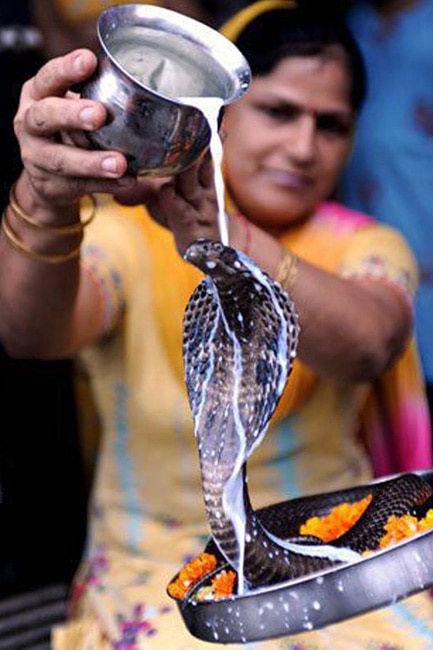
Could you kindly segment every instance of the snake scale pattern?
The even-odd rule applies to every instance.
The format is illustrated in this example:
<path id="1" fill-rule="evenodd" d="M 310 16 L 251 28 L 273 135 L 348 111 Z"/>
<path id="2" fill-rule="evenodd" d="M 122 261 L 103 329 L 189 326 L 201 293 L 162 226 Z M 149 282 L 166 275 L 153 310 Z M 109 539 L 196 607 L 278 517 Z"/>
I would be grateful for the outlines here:
<path id="1" fill-rule="evenodd" d="M 247 459 L 262 440 L 288 379 L 297 353 L 299 326 L 295 305 L 285 290 L 265 273 L 248 257 L 239 251 L 212 240 L 197 240 L 186 250 L 185 259 L 200 269 L 206 275 L 193 293 L 185 310 L 183 346 L 186 385 L 194 422 L 201 472 L 204 503 L 212 537 L 207 549 L 237 570 L 239 590 L 277 583 L 358 558 L 363 551 L 375 549 L 389 515 L 401 516 L 420 508 L 432 494 L 431 486 L 416 474 L 404 474 L 385 481 L 328 494 L 289 500 L 254 511 L 249 496 L 247 478 Z M 344 501 L 356 501 L 372 493 L 372 502 L 355 526 L 329 546 L 316 538 L 298 536 L 299 525 L 310 517 Z"/>

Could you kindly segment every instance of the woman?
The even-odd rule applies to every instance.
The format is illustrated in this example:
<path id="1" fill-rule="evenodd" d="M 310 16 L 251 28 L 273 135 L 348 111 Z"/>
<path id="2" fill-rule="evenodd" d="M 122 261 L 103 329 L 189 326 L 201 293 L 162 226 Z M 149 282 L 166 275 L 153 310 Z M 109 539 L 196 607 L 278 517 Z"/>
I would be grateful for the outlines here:
<path id="1" fill-rule="evenodd" d="M 184 385 L 182 354 L 182 319 L 186 303 L 202 275 L 181 257 L 195 238 L 219 239 L 211 164 L 208 157 L 174 179 L 151 181 L 123 177 L 127 162 L 120 153 L 88 151 L 71 146 L 67 131 L 98 128 L 106 117 L 103 106 L 66 97 L 67 89 L 89 76 L 95 67 L 94 55 L 82 50 L 50 62 L 24 87 L 15 125 L 26 167 L 12 192 L 0 243 L 1 337 L 11 353 L 52 358 L 80 354 L 89 370 L 104 432 L 96 475 L 87 551 L 76 583 L 72 622 L 54 632 L 55 649 L 156 648 L 185 650 L 207 646 L 189 636 L 165 592 L 166 584 L 187 558 L 201 552 L 207 535 L 191 416 Z M 225 168 L 231 245 L 247 253 L 290 292 L 297 306 L 301 327 L 299 356 L 271 429 L 249 462 L 250 487 L 255 508 L 303 493 L 334 489 L 370 480 L 374 473 L 430 467 L 429 425 L 412 332 L 412 301 L 417 275 L 413 257 L 399 234 L 328 201 L 350 152 L 356 116 L 363 96 L 362 66 L 350 37 L 333 21 L 310 21 L 283 0 L 265 0 L 236 15 L 223 31 L 239 45 L 251 63 L 254 77 L 247 96 L 227 109 L 224 121 Z M 423 647 L 422 633 L 412 628 L 416 616 L 427 625 L 433 611 L 427 597 L 420 596 L 403 606 L 406 618 L 394 608 L 307 635 L 256 644 L 256 648 L 376 648 L 395 645 L 413 650 Z M 96 220 L 86 226 L 79 225 L 79 199 L 98 191 Z M 83 202 L 82 222 L 89 222 L 88 201 Z"/>

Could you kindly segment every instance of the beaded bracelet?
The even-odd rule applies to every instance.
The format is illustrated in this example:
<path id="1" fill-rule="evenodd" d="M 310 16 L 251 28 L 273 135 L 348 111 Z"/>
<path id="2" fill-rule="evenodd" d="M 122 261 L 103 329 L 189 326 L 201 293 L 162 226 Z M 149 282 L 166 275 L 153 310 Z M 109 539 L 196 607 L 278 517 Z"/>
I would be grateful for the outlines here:
<path id="1" fill-rule="evenodd" d="M 23 254 L 32 260 L 39 261 L 51 264 L 60 264 L 79 257 L 81 246 L 79 246 L 64 254 L 55 254 L 51 255 L 39 253 L 26 246 L 17 236 L 13 231 L 7 219 L 6 209 L 5 209 L 2 216 L 1 226 L 6 237 L 13 247 L 19 252 Z"/>
<path id="2" fill-rule="evenodd" d="M 285 290 L 289 292 L 292 290 L 298 275 L 298 257 L 285 249 L 282 260 L 277 271 L 276 280 Z"/>
<path id="3" fill-rule="evenodd" d="M 22 219 L 25 223 L 35 229 L 43 231 L 64 235 L 76 234 L 80 233 L 85 226 L 89 225 L 94 218 L 96 213 L 96 198 L 91 194 L 85 196 L 91 200 L 91 211 L 88 217 L 83 221 L 78 223 L 61 225 L 54 226 L 46 224 L 43 224 L 33 220 L 31 216 L 26 213 L 19 204 L 15 195 L 15 189 L 16 183 L 14 183 L 11 188 L 9 196 L 9 200 L 10 206 L 15 215 Z"/>

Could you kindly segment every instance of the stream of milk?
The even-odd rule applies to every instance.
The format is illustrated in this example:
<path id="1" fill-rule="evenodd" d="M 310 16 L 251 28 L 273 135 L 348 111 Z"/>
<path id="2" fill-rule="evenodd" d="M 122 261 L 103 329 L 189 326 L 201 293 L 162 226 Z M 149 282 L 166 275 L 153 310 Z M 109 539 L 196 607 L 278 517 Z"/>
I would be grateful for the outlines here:
<path id="1" fill-rule="evenodd" d="M 178 63 L 176 56 L 170 53 L 169 42 L 164 38 L 165 48 L 161 49 L 161 43 L 155 44 L 150 35 L 146 34 L 149 43 L 139 34 L 134 35 L 129 31 L 127 38 L 119 33 L 118 43 L 111 43 L 118 60 L 128 72 L 145 85 L 167 96 L 174 98 L 183 105 L 194 107 L 203 114 L 208 123 L 211 135 L 209 145 L 213 166 L 214 182 L 217 201 L 217 218 L 220 240 L 224 245 L 229 246 L 229 234 L 228 219 L 225 209 L 225 186 L 222 169 L 223 149 L 218 127 L 219 117 L 224 101 L 220 96 L 201 96 L 199 88 L 205 86 L 204 80 L 194 77 L 192 65 L 184 70 Z M 240 443 L 240 449 L 231 481 L 226 486 L 224 497 L 224 507 L 226 516 L 232 521 L 238 542 L 239 555 L 238 570 L 238 582 L 243 590 L 243 560 L 246 524 L 241 496 L 242 487 L 241 472 L 245 447 L 245 432 L 239 418 L 236 428 Z M 189 88 L 188 96 L 181 96 L 180 88 Z M 240 383 L 241 369 L 235 368 Z M 197 95 L 193 94 L 195 85 L 197 85 Z"/>
<path id="2" fill-rule="evenodd" d="M 213 163 L 214 181 L 217 199 L 218 217 L 218 223 L 221 242 L 225 245 L 229 244 L 228 222 L 225 210 L 225 187 L 222 169 L 223 148 L 218 129 L 218 120 L 220 112 L 224 102 L 220 97 L 183 97 L 178 100 L 187 105 L 193 106 L 202 112 L 209 125 L 211 136 L 209 146 Z"/>

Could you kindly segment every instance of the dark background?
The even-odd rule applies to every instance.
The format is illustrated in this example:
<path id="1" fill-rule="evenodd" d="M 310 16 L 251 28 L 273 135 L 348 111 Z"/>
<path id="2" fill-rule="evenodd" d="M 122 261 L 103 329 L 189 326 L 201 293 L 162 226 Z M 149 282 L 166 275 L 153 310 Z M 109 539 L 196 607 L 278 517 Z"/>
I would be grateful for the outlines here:
<path id="1" fill-rule="evenodd" d="M 80 557 L 85 531 L 85 494 L 77 432 L 73 368 L 70 361 L 48 362 L 11 360 L 0 346 L 0 596 L 9 594 L 56 582 L 69 582 Z M 0 208 L 2 213 L 7 203 L 10 184 L 18 175 L 21 168 L 12 122 L 17 106 L 22 83 L 38 69 L 42 62 L 42 54 L 36 49 L 6 49 L 0 45 L 0 72 L 2 95 L 0 106 Z M 31 24 L 27 2 L 20 0 L 0 0 L 0 27 Z"/>

